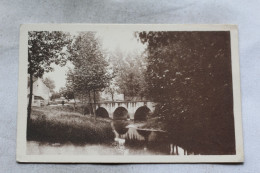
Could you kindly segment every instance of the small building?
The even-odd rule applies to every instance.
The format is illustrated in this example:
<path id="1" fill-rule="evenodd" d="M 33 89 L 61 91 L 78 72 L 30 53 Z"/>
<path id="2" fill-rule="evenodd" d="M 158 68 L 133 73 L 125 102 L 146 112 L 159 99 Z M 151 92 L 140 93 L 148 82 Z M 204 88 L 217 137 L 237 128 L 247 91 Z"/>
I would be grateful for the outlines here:
<path id="1" fill-rule="evenodd" d="M 38 78 L 34 80 L 33 85 L 33 89 L 32 102 L 32 106 L 36 106 L 40 107 L 41 106 L 48 105 L 48 104 L 50 100 L 51 92 L 50 94 L 50 89 L 44 84 L 42 79 L 40 78 Z M 28 94 L 28 101 L 29 103 L 30 88 L 29 86 L 27 90 Z"/>

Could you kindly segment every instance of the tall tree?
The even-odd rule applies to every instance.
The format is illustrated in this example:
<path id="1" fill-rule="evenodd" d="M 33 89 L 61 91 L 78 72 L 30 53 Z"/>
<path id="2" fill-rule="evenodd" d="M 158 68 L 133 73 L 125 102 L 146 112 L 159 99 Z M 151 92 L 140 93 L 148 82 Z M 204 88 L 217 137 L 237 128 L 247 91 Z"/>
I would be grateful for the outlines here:
<path id="1" fill-rule="evenodd" d="M 66 33 L 55 31 L 51 32 L 45 31 L 30 31 L 32 32 L 28 32 L 28 73 L 30 77 L 30 88 L 28 108 L 28 115 L 27 117 L 29 121 L 29 118 L 30 120 L 33 89 L 33 77 L 42 77 L 45 72 L 48 72 L 54 70 L 51 66 L 52 63 L 55 63 L 57 65 L 64 66 L 66 63 L 66 54 L 64 48 L 70 44 L 71 42 L 70 37 Z"/>
<path id="2" fill-rule="evenodd" d="M 148 65 L 146 75 L 146 80 L 148 84 L 148 92 L 154 101 L 158 102 L 154 115 L 160 117 L 165 124 L 168 131 L 170 131 L 173 139 L 186 148 L 192 147 L 192 150 L 203 152 L 206 150 L 214 152 L 234 154 L 235 147 L 234 132 L 233 102 L 232 91 L 231 57 L 230 54 L 230 37 L 229 32 L 140 32 L 139 36 L 142 42 L 148 45 L 147 49 L 148 57 Z"/>
<path id="3" fill-rule="evenodd" d="M 109 86 L 105 88 L 105 93 L 109 94 L 111 96 L 111 100 L 114 101 L 114 97 L 115 95 L 118 91 L 118 87 L 115 80 L 113 78 L 109 84 Z"/>
<path id="4" fill-rule="evenodd" d="M 144 73 L 146 69 L 146 60 L 144 56 L 143 55 L 136 52 L 132 53 L 124 54 L 119 50 L 118 50 L 110 57 L 110 61 L 112 62 L 115 75 L 116 84 L 119 88 L 119 91 L 124 94 L 126 100 L 126 97 L 131 100 L 133 98 L 138 96 L 142 98 L 144 97 L 145 90 L 146 84 L 144 78 Z"/>
<path id="5" fill-rule="evenodd" d="M 59 91 L 59 94 L 63 96 L 67 101 L 69 101 L 73 99 L 75 99 L 74 94 L 75 93 L 68 88 L 66 87 L 61 87 Z"/>
<path id="6" fill-rule="evenodd" d="M 70 55 L 71 53 L 70 59 L 74 66 L 73 72 L 72 70 L 70 74 L 68 74 L 73 86 L 74 90 L 83 94 L 89 95 L 89 103 L 91 99 L 91 92 L 93 96 L 94 106 L 94 115 L 95 113 L 95 108 L 97 96 L 99 91 L 101 91 L 108 86 L 109 82 L 112 77 L 108 70 L 108 64 L 103 53 L 101 45 L 99 41 L 96 37 L 95 32 L 81 32 L 76 38 L 74 42 L 70 48 Z"/>

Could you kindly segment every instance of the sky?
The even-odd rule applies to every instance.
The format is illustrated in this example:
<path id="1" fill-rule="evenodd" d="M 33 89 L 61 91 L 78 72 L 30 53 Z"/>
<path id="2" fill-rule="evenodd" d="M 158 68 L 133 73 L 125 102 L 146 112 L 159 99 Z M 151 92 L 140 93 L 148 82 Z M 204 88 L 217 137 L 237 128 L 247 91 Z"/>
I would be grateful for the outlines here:
<path id="1" fill-rule="evenodd" d="M 138 51 L 136 52 L 141 52 L 145 50 L 145 45 L 137 41 L 132 31 L 106 30 L 102 31 L 98 31 L 96 35 L 100 40 L 102 44 L 105 51 L 109 53 L 113 52 L 118 49 L 127 54 L 128 53 Z M 56 92 L 60 90 L 60 88 L 65 86 L 66 80 L 66 74 L 68 70 L 68 68 L 73 68 L 73 66 L 71 62 L 67 62 L 66 66 L 62 67 L 58 66 L 59 65 L 51 64 L 54 69 L 54 71 L 44 74 L 43 78 L 47 77 L 54 80 L 56 88 L 54 89 Z M 77 35 L 77 33 L 73 31 L 72 35 Z"/>

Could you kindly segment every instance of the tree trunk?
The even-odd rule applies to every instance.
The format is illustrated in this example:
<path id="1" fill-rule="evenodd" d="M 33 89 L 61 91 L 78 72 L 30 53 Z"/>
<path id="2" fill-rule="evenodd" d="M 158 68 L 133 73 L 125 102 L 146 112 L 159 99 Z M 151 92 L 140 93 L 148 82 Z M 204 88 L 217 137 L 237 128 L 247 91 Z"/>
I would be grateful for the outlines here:
<path id="1" fill-rule="evenodd" d="M 81 99 L 82 97 L 82 115 L 84 115 L 84 102 L 83 93 Z"/>
<path id="2" fill-rule="evenodd" d="M 96 121 L 96 110 L 95 112 L 96 108 L 96 103 L 95 90 L 94 91 L 94 117 Z"/>
<path id="3" fill-rule="evenodd" d="M 30 82 L 30 86 L 29 101 L 27 111 L 27 123 L 28 123 L 31 117 L 31 108 L 32 102 L 33 88 L 33 74 L 30 74 L 30 80 L 29 78 Z"/>
<path id="4" fill-rule="evenodd" d="M 114 103 L 114 93 L 111 93 L 112 100 Z"/>
<path id="5" fill-rule="evenodd" d="M 88 95 L 89 93 L 89 98 L 90 112 L 91 117 L 92 115 L 93 109 L 91 101 L 91 94 L 89 90 Z"/>
<path id="6" fill-rule="evenodd" d="M 178 150 L 178 146 L 176 144 L 176 154 L 179 155 Z"/>
<path id="7" fill-rule="evenodd" d="M 73 99 L 74 99 L 74 105 L 73 103 L 74 107 L 74 113 L 76 110 L 76 104 L 75 95 Z"/>

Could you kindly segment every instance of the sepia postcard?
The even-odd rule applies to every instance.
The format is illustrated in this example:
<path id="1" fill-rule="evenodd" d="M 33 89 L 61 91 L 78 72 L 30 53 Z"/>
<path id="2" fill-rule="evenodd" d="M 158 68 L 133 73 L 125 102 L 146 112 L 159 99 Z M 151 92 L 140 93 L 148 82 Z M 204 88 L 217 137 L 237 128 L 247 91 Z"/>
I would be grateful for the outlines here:
<path id="1" fill-rule="evenodd" d="M 24 24 L 20 29 L 19 73 L 17 139 L 17 162 L 89 163 L 176 163 L 243 162 L 244 158 L 242 130 L 238 43 L 238 36 L 237 25 L 189 25 L 153 24 Z"/>

